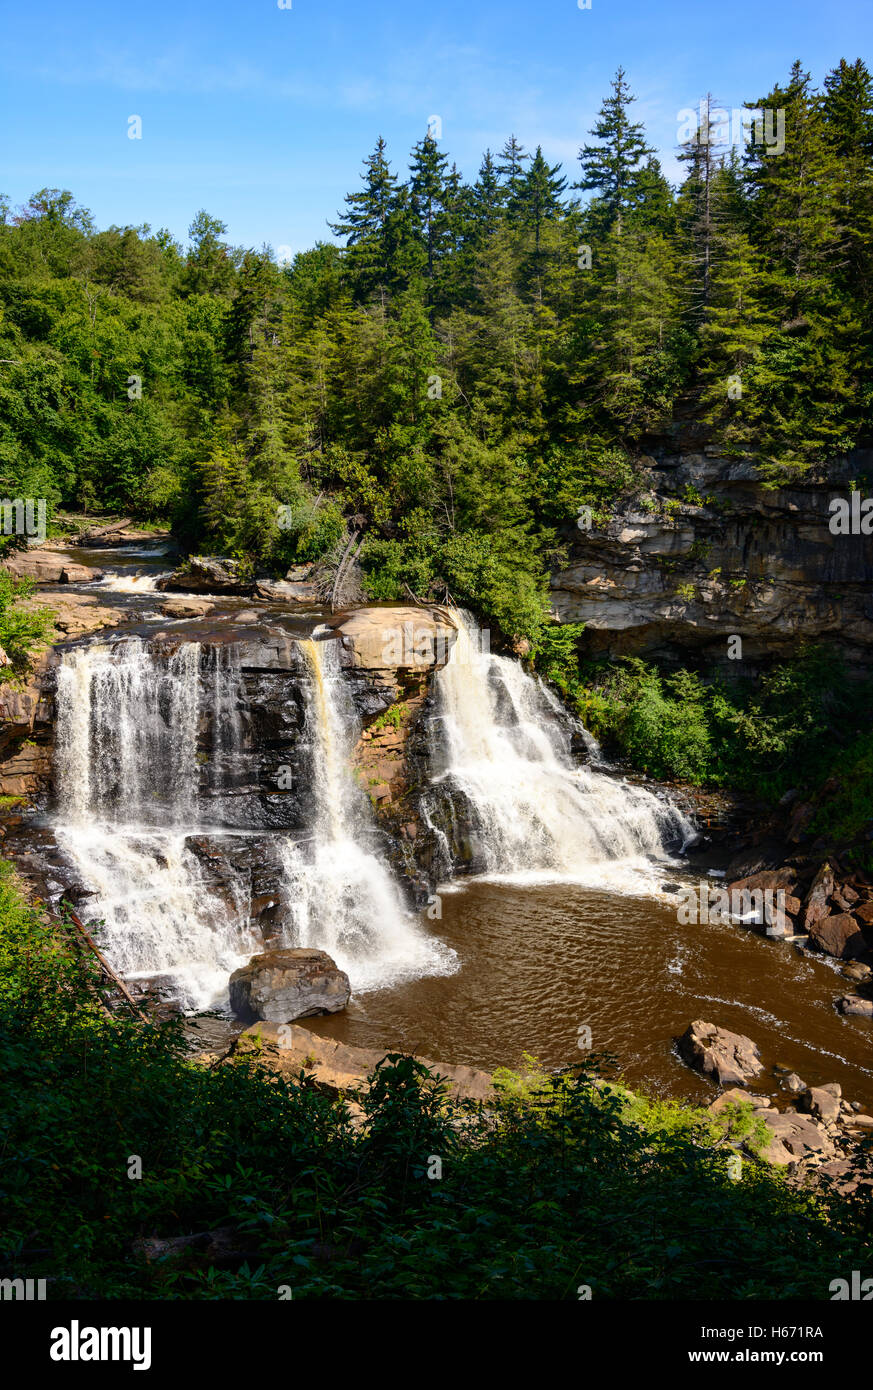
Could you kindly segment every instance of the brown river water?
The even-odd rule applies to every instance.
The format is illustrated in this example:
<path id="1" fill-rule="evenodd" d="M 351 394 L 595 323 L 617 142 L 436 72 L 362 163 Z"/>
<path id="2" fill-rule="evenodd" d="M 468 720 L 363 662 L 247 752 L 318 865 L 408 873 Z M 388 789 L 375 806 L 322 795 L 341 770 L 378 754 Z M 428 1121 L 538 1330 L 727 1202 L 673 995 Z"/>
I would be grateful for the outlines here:
<path id="1" fill-rule="evenodd" d="M 593 1050 L 613 1052 L 629 1084 L 659 1094 L 711 1099 L 715 1090 L 679 1060 L 673 1039 L 699 1017 L 750 1036 L 760 1048 L 765 1070 L 752 1089 L 775 1096 L 780 1089 L 773 1065 L 796 1070 L 809 1085 L 839 1081 L 845 1097 L 873 1107 L 873 1024 L 835 1013 L 832 999 L 851 988 L 832 965 L 735 924 L 680 925 L 675 910 L 660 901 L 592 890 L 574 884 L 522 885 L 472 880 L 459 890 L 442 896 L 442 921 L 426 924 L 457 952 L 462 966 L 455 975 L 424 979 L 352 999 L 345 1014 L 306 1020 L 303 1026 L 351 1044 L 417 1051 L 436 1060 L 482 1066 L 517 1065 L 526 1050 L 551 1067 L 576 1064 L 585 1055 L 578 1049 L 578 1028 L 590 1026 Z"/>

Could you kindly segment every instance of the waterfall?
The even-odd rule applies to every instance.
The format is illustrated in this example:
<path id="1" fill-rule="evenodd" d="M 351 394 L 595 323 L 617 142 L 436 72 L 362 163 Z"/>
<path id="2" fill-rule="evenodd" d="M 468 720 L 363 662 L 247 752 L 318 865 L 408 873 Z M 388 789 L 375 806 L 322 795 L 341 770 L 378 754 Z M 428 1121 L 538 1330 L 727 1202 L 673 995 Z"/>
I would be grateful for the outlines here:
<path id="1" fill-rule="evenodd" d="M 63 654 L 57 681 L 57 813 L 53 830 L 60 849 L 88 892 L 86 915 L 104 923 L 99 937 L 114 968 L 130 979 L 161 976 L 187 1009 L 226 1006 L 228 975 L 266 945 L 251 925 L 251 885 L 222 852 L 221 828 L 203 821 L 219 818 L 237 778 L 245 779 L 245 741 L 240 719 L 240 657 L 235 645 L 206 646 L 190 641 L 167 654 L 138 639 L 75 648 Z M 323 948 L 348 972 L 356 993 L 404 979 L 454 970 L 455 954 L 427 935 L 404 907 L 398 887 L 381 852 L 370 804 L 348 770 L 359 723 L 340 671 L 336 643 L 304 641 L 299 644 L 305 663 L 306 734 L 310 752 L 307 791 L 310 826 L 300 843 L 281 830 L 254 840 L 261 858 L 277 863 L 281 889 L 276 918 L 280 943 Z M 207 834 L 211 857 L 223 860 L 220 894 L 206 881 L 201 861 L 191 846 Z"/>
<path id="2" fill-rule="evenodd" d="M 367 798 L 357 786 L 350 771 L 350 756 L 358 725 L 351 699 L 340 672 L 338 643 L 308 640 L 298 643 L 310 672 L 306 697 L 307 725 L 312 743 L 312 837 L 301 845 L 287 838 L 283 847 L 285 875 L 295 944 L 324 949 L 346 970 L 356 991 L 388 986 L 401 980 L 451 972 L 456 966 L 455 954 L 424 932 L 402 903 L 399 889 L 375 842 L 376 829 Z"/>
<path id="3" fill-rule="evenodd" d="M 57 842 L 90 894 L 86 914 L 103 922 L 101 940 L 114 967 L 128 978 L 163 976 L 186 1007 L 206 1007 L 225 997 L 228 974 L 259 947 L 248 927 L 248 904 L 232 890 L 226 902 L 206 885 L 199 862 L 185 841 L 196 831 L 200 771 L 198 747 L 203 698 L 201 668 L 210 663 L 199 643 L 186 643 L 169 655 L 158 654 L 140 639 L 84 647 L 65 652 L 57 676 L 57 813 L 54 829 Z M 232 657 L 216 651 L 213 690 L 220 690 L 231 743 L 236 741 L 227 691 L 233 680 Z"/>
<path id="4" fill-rule="evenodd" d="M 476 842 L 476 865 L 486 873 L 530 880 L 564 877 L 638 891 L 652 890 L 652 860 L 664 859 L 669 839 L 684 843 L 694 833 L 691 824 L 668 801 L 588 766 L 576 766 L 570 754 L 572 722 L 555 697 L 515 661 L 480 650 L 479 635 L 467 615 L 456 615 L 459 632 L 448 661 L 436 677 L 437 735 L 446 766 L 425 797 L 425 813 L 432 826 L 457 818 L 459 798 Z"/>
<path id="5" fill-rule="evenodd" d="M 133 640 L 110 646 L 94 645 L 66 653 L 59 670 L 57 690 L 58 794 L 62 819 L 84 827 L 98 814 L 114 808 L 121 823 L 175 825 L 190 817 L 198 786 L 197 739 L 199 724 L 199 644 L 186 643 L 159 665 L 144 642 Z"/>

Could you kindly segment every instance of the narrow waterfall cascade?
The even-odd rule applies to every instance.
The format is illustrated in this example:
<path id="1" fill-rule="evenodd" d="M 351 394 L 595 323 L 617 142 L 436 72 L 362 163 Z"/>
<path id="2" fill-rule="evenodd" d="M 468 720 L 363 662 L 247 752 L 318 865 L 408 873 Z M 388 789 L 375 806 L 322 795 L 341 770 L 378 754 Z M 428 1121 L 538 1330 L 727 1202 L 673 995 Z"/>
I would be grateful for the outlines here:
<path id="1" fill-rule="evenodd" d="M 58 844 L 90 893 L 85 912 L 105 924 L 100 938 L 115 969 L 128 978 L 165 976 L 185 1007 L 207 1007 L 225 996 L 228 974 L 260 947 L 248 926 L 248 903 L 232 889 L 219 897 L 204 880 L 200 863 L 187 842 L 197 829 L 201 755 L 198 750 L 203 686 L 202 666 L 224 703 L 223 741 L 235 744 L 238 738 L 226 695 L 234 679 L 232 653 L 208 652 L 197 643 L 185 643 L 170 655 L 160 655 L 139 639 L 77 648 L 64 654 L 57 682 L 57 817 L 53 828 Z"/>
<path id="2" fill-rule="evenodd" d="M 302 844 L 287 838 L 284 843 L 284 866 L 295 944 L 323 948 L 348 972 L 355 991 L 387 986 L 406 979 L 453 972 L 457 965 L 455 953 L 425 934 L 403 904 L 397 883 L 375 844 L 376 829 L 366 796 L 357 786 L 350 770 L 350 757 L 359 724 L 340 672 L 338 643 L 309 640 L 298 643 L 308 665 L 307 723 L 312 741 L 312 836 Z"/>
<path id="3" fill-rule="evenodd" d="M 668 844 L 684 845 L 694 833 L 691 823 L 666 800 L 587 765 L 577 766 L 570 755 L 573 721 L 553 695 L 515 660 L 481 651 L 481 636 L 467 615 L 457 615 L 458 635 L 448 661 L 435 678 L 438 715 L 434 731 L 445 767 L 425 798 L 425 811 L 445 850 L 449 849 L 447 832 L 439 827 L 438 806 L 453 819 L 459 797 L 476 845 L 476 866 L 488 875 L 531 881 L 560 877 L 631 891 L 651 889 L 654 873 L 652 861 L 665 859 Z M 589 734 L 585 740 L 591 752 L 597 749 Z"/>

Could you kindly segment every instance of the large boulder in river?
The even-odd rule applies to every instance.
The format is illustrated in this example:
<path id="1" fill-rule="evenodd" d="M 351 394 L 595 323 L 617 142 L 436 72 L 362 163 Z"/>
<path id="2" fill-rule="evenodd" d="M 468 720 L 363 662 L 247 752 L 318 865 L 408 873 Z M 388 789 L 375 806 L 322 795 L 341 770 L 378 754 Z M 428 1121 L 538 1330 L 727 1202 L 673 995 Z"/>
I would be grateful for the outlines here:
<path id="1" fill-rule="evenodd" d="M 835 886 L 833 871 L 828 863 L 824 863 L 820 867 L 811 886 L 805 902 L 803 920 L 803 930 L 809 932 L 812 927 L 822 919 L 827 917 L 830 911 L 829 902 Z"/>
<path id="2" fill-rule="evenodd" d="M 253 956 L 247 965 L 233 973 L 230 980 L 230 1004 L 235 1015 L 248 1023 L 263 1020 L 284 1023 L 319 1014 L 338 1012 L 347 1005 L 351 991 L 348 977 L 325 951 L 310 948 L 275 949 Z"/>
<path id="3" fill-rule="evenodd" d="M 743 1086 L 763 1070 L 757 1045 L 748 1037 L 730 1032 L 713 1024 L 699 1020 L 692 1022 L 678 1041 L 679 1053 L 689 1065 L 711 1077 L 724 1087 Z"/>
<path id="4" fill-rule="evenodd" d="M 159 580 L 156 587 L 165 591 L 178 591 L 190 593 L 212 593 L 250 596 L 254 589 L 254 582 L 243 578 L 237 561 L 225 557 L 203 556 L 191 556 L 170 575 Z"/>
<path id="5" fill-rule="evenodd" d="M 841 1114 L 841 1089 L 838 1084 L 819 1087 L 811 1087 L 798 1096 L 798 1110 L 824 1123 L 837 1123 Z"/>
<path id="6" fill-rule="evenodd" d="M 293 604 L 312 604 L 317 603 L 319 598 L 318 589 L 314 583 L 298 581 L 281 581 L 259 580 L 255 587 L 255 596 L 270 602 Z"/>
<path id="7" fill-rule="evenodd" d="M 809 945 L 826 954 L 841 959 L 853 959 L 867 952 L 867 945 L 858 923 L 850 913 L 839 913 L 826 916 L 812 923 L 809 928 Z"/>
<path id="8" fill-rule="evenodd" d="M 836 1009 L 843 1015 L 864 1017 L 873 1019 L 873 999 L 868 999 L 856 994 L 841 996 L 835 1002 Z"/>
<path id="9" fill-rule="evenodd" d="M 201 598 L 176 595 L 165 600 L 161 605 L 161 613 L 168 617 L 179 618 L 191 618 L 205 616 L 213 611 L 214 606 L 210 601 Z"/>

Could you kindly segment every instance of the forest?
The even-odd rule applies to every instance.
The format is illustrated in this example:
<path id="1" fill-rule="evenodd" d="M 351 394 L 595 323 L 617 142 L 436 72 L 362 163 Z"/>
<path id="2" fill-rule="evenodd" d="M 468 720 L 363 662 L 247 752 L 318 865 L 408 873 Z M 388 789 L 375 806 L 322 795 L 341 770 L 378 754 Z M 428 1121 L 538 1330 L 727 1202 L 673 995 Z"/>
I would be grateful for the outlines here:
<path id="1" fill-rule="evenodd" d="M 842 61 L 817 92 L 801 65 L 749 106 L 784 112 L 785 151 L 771 154 L 754 126 L 743 148 L 720 146 L 706 118 L 716 99 L 705 99 L 698 131 L 680 150 L 685 180 L 671 188 L 649 144 L 625 73 L 619 69 L 574 171 L 564 171 L 510 137 L 499 153 L 485 152 L 476 180 L 468 183 L 430 132 L 414 145 L 404 177 L 380 139 L 329 229 L 341 244 L 326 240 L 279 266 L 273 250 L 230 246 L 221 218 L 200 210 L 191 222 L 188 247 L 150 226 L 98 228 L 68 190 L 42 189 L 17 213 L 0 203 L 0 487 L 6 496 L 44 496 L 51 506 L 169 520 L 186 543 L 278 572 L 331 552 L 356 522 L 365 531 L 361 560 L 367 593 L 374 599 L 451 594 L 508 633 L 536 642 L 547 616 L 546 579 L 583 505 L 602 507 L 633 482 L 635 457 L 687 419 L 709 424 L 727 453 L 752 454 L 772 482 L 815 468 L 870 437 L 873 414 L 873 83 L 865 63 Z"/>

